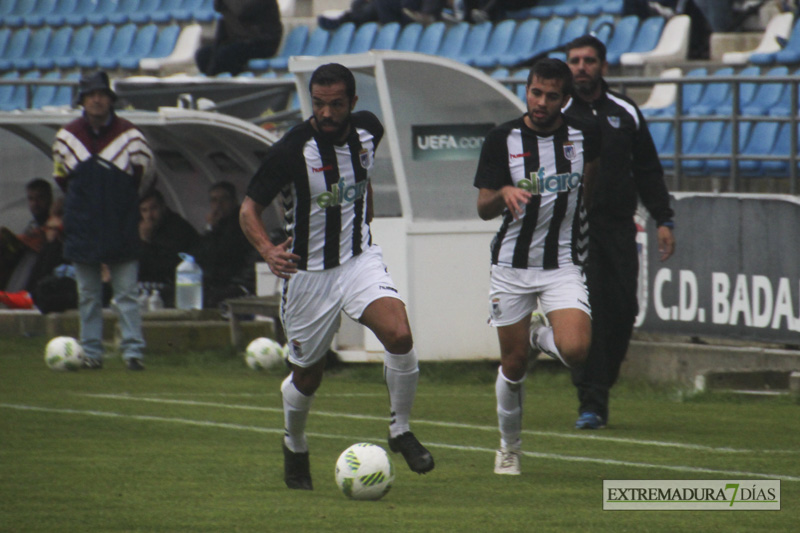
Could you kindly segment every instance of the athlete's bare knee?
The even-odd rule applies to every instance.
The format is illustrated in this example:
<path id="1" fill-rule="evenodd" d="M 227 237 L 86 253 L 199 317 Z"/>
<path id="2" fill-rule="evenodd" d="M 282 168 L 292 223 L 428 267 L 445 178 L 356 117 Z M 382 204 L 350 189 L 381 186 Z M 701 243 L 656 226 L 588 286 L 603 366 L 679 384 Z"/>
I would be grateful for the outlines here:
<path id="1" fill-rule="evenodd" d="M 395 354 L 405 354 L 411 351 L 413 347 L 413 339 L 410 331 L 406 328 L 396 328 L 396 329 L 384 335 L 383 342 L 385 349 L 389 352 Z"/>

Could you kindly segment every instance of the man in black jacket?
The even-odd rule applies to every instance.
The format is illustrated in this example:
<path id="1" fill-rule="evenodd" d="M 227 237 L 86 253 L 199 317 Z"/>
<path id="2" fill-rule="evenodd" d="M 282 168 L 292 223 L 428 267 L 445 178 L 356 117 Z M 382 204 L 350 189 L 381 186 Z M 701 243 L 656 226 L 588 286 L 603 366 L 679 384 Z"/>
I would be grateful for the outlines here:
<path id="1" fill-rule="evenodd" d="M 587 34 L 566 45 L 567 63 L 572 71 L 575 85 L 575 95 L 564 111 L 566 115 L 587 118 L 597 117 L 602 139 L 600 171 L 587 204 L 589 211 L 589 259 L 586 272 L 593 318 L 591 349 L 584 365 L 573 369 L 573 382 L 578 391 L 579 407 L 578 429 L 599 429 L 606 426 L 609 414 L 609 391 L 616 381 L 627 350 L 638 311 L 637 293 L 638 261 L 634 216 L 639 199 L 654 219 L 658 228 L 658 245 L 662 261 L 670 257 L 675 248 L 673 215 L 660 161 L 646 123 L 638 107 L 629 98 L 610 90 L 603 77 L 607 69 L 606 49 L 602 42 Z"/>

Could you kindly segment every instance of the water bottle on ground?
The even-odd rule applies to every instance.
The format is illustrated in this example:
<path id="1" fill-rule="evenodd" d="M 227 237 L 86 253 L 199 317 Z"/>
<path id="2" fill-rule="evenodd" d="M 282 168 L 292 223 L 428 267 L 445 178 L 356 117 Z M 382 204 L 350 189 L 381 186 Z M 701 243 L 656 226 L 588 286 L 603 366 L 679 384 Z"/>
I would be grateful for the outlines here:
<path id="1" fill-rule="evenodd" d="M 175 300 L 175 307 L 178 309 L 202 309 L 203 295 L 203 290 L 202 281 L 203 275 L 201 267 L 197 264 L 193 256 L 183 253 L 178 253 L 183 261 L 176 267 Z"/>

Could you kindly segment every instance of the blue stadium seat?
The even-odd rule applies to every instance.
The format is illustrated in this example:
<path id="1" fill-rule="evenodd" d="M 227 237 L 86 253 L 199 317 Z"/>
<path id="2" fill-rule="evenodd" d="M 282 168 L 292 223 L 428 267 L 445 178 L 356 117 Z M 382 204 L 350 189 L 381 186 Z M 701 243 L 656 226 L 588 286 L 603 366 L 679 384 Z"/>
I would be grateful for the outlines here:
<path id="1" fill-rule="evenodd" d="M 44 57 L 36 61 L 36 68 L 45 69 L 59 68 L 66 69 L 75 67 L 77 63 L 77 58 L 85 54 L 89 46 L 94 35 L 94 28 L 88 24 L 74 30 L 68 49 L 50 57 Z"/>
<path id="2" fill-rule="evenodd" d="M 668 170 L 674 168 L 674 160 L 676 139 L 675 136 L 675 127 L 669 130 L 669 135 L 665 142 L 663 147 L 659 154 L 663 168 Z M 691 146 L 698 128 L 699 123 L 696 121 L 686 121 L 681 124 L 681 149 L 682 153 L 687 153 Z"/>
<path id="3" fill-rule="evenodd" d="M 137 11 L 130 14 L 129 18 L 131 22 L 138 24 L 145 24 L 151 21 L 152 14 L 159 8 L 160 0 L 141 0 Z"/>
<path id="4" fill-rule="evenodd" d="M 291 55 L 299 55 L 320 56 L 326 48 L 330 34 L 327 30 L 317 27 L 312 31 L 305 42 L 302 50 L 297 53 Z M 273 57 L 270 61 L 270 68 L 280 70 L 287 70 L 289 55 L 285 55 L 281 52 L 280 56 Z"/>
<path id="5" fill-rule="evenodd" d="M 654 16 L 646 19 L 641 22 L 637 31 L 636 37 L 631 45 L 629 52 L 639 53 L 644 52 L 648 52 L 654 49 L 658 43 L 664 28 L 665 22 L 664 17 Z"/>
<path id="6" fill-rule="evenodd" d="M 417 23 L 411 23 L 404 26 L 401 31 L 394 46 L 394 50 L 401 51 L 406 51 L 410 52 L 415 50 L 419 41 L 423 28 L 421 24 Z"/>
<path id="7" fill-rule="evenodd" d="M 5 51 L 10 39 L 12 32 L 10 28 L 5 28 L 0 28 L 0 57 L 4 57 Z"/>
<path id="8" fill-rule="evenodd" d="M 159 31 L 157 25 L 152 23 L 142 26 L 131 25 L 135 27 L 135 33 L 127 48 L 119 53 L 113 53 L 114 43 L 112 43 L 112 50 L 108 56 L 101 58 L 98 62 L 99 67 L 106 70 L 111 70 L 119 68 L 136 69 L 139 65 L 139 61 L 143 58 L 148 56 L 154 47 Z M 115 42 L 117 38 L 119 31 L 115 37 Z M 120 48 L 123 43 L 119 43 Z M 127 25 L 122 28 L 128 27 Z"/>
<path id="9" fill-rule="evenodd" d="M 330 32 L 330 36 L 326 46 L 322 53 L 312 55 L 335 55 L 347 53 L 354 35 L 355 29 L 355 25 L 348 21 Z M 313 54 L 305 54 L 309 56 Z"/>
<path id="10" fill-rule="evenodd" d="M 38 85 L 33 88 L 31 106 L 32 109 L 40 109 L 51 104 L 56 95 L 58 86 L 52 85 Z M 51 71 L 42 76 L 43 79 L 60 79 L 60 74 L 56 71 Z"/>
<path id="11" fill-rule="evenodd" d="M 255 59 L 248 61 L 248 68 L 258 71 L 265 70 L 272 68 L 280 68 L 285 69 L 288 64 L 288 57 L 295 55 L 300 55 L 306 44 L 309 33 L 309 28 L 305 25 L 298 25 L 293 28 L 285 39 L 281 49 L 273 58 Z M 283 66 L 279 67 L 275 64 L 282 64 Z"/>
<path id="12" fill-rule="evenodd" d="M 761 83 L 741 84 L 742 91 L 745 91 L 745 85 L 753 85 L 750 98 L 745 101 L 745 95 L 740 95 L 740 112 L 745 115 L 767 115 L 774 107 L 778 106 L 784 94 L 790 93 L 788 84 L 777 82 L 772 83 Z M 788 76 L 790 70 L 785 66 L 778 66 L 772 68 L 762 76 L 763 78 L 774 77 Z M 754 76 L 758 76 L 758 67 L 749 67 L 757 71 L 748 75 Z M 739 75 L 744 75 L 748 69 L 744 69 Z"/>
<path id="13" fill-rule="evenodd" d="M 96 54 L 90 54 L 83 58 L 78 58 L 78 65 L 83 68 L 93 68 L 100 67 L 110 69 L 115 68 L 116 64 L 119 59 L 127 54 L 131 47 L 137 32 L 137 24 L 130 23 L 115 29 L 113 37 L 106 48 L 104 52 Z M 98 46 L 95 50 L 99 51 L 102 48 Z"/>
<path id="14" fill-rule="evenodd" d="M 787 51 L 790 57 L 800 51 L 800 18 L 797 18 L 785 45 L 782 50 L 776 52 L 760 53 L 751 54 L 748 59 L 749 62 L 759 65 L 769 65 L 775 63 L 784 63 L 789 61 L 779 61 L 777 55 Z M 785 53 L 782 58 L 788 57 Z"/>
<path id="15" fill-rule="evenodd" d="M 51 28 L 47 27 L 43 27 L 34 30 L 23 54 L 16 59 L 12 61 L 12 68 L 23 71 L 33 69 L 35 59 L 42 57 L 48 46 L 53 32 Z"/>
<path id="16" fill-rule="evenodd" d="M 199 8 L 193 8 L 192 14 L 195 21 L 201 23 L 206 23 L 211 22 L 217 19 L 219 15 L 213 8 L 213 4 L 214 0 L 202 0 Z"/>
<path id="17" fill-rule="evenodd" d="M 0 0 L 0 18 L 4 17 L 13 11 L 17 0 Z"/>
<path id="18" fill-rule="evenodd" d="M 15 28 L 20 28 L 26 25 L 26 17 L 32 13 L 35 9 L 37 0 L 18 0 L 11 11 L 3 17 L 3 24 L 8 27 Z"/>
<path id="19" fill-rule="evenodd" d="M 46 16 L 55 10 L 58 0 L 38 0 L 33 11 L 25 17 L 25 24 L 30 27 L 39 27 L 45 25 Z"/>
<path id="20" fill-rule="evenodd" d="M 51 106 L 66 106 L 70 107 L 74 105 L 75 90 L 74 86 L 58 86 L 55 94 L 50 103 Z M 71 72 L 62 79 L 77 81 L 80 77 L 80 72 Z"/>
<path id="21" fill-rule="evenodd" d="M 570 42 L 574 39 L 588 33 L 589 23 L 588 17 L 584 16 L 578 16 L 566 23 L 558 40 L 558 45 L 563 46 Z M 566 61 L 566 53 L 562 51 L 547 54 L 551 57 Z"/>
<path id="22" fill-rule="evenodd" d="M 775 145 L 780 126 L 778 122 L 759 121 L 753 125 L 749 138 L 743 138 L 740 132 L 740 144 L 742 148 L 737 152 L 741 156 L 766 156 L 771 154 Z M 739 172 L 747 176 L 760 176 L 764 174 L 763 160 L 740 159 L 738 163 Z M 709 170 L 715 173 L 725 174 L 729 173 L 731 165 L 730 160 L 709 161 Z M 749 122 L 740 124 L 749 126 Z"/>
<path id="23" fill-rule="evenodd" d="M 114 11 L 108 14 L 106 18 L 107 22 L 116 25 L 121 25 L 132 22 L 131 17 L 133 14 L 138 12 L 141 0 L 119 0 Z"/>
<path id="24" fill-rule="evenodd" d="M 523 68 L 515 70 L 511 73 L 511 77 L 518 79 L 523 82 L 516 84 L 516 88 L 515 92 L 522 102 L 526 102 L 526 90 L 527 78 L 529 74 L 530 68 Z"/>
<path id="25" fill-rule="evenodd" d="M 601 16 L 603 13 L 603 4 L 602 0 L 590 0 L 579 3 L 577 6 L 577 10 L 576 14 L 580 16 L 595 17 Z"/>
<path id="26" fill-rule="evenodd" d="M 631 48 L 639 27 L 639 18 L 632 15 L 624 17 L 617 22 L 614 27 L 614 31 L 607 46 L 607 60 L 610 65 L 614 66 L 619 65 L 621 53 L 629 52 Z"/>
<path id="27" fill-rule="evenodd" d="M 74 26 L 87 24 L 89 15 L 94 12 L 98 4 L 97 0 L 78 0 L 71 12 L 65 15 L 64 19 L 64 23 Z"/>
<path id="28" fill-rule="evenodd" d="M 150 14 L 150 21 L 155 23 L 162 24 L 170 22 L 173 18 L 173 13 L 181 9 L 182 0 L 160 0 L 160 2 L 156 9 Z"/>
<path id="29" fill-rule="evenodd" d="M 485 47 L 491 34 L 493 27 L 492 22 L 485 22 L 479 24 L 473 25 L 468 35 L 464 46 L 459 54 L 455 59 L 463 63 L 467 63 L 480 55 Z"/>
<path id="30" fill-rule="evenodd" d="M 510 67 L 530 57 L 538 35 L 540 26 L 540 20 L 531 18 L 519 23 L 517 27 L 506 51 L 497 57 L 497 64 L 500 65 Z"/>
<path id="31" fill-rule="evenodd" d="M 648 122 L 648 126 L 656 151 L 660 154 L 662 153 L 671 134 L 673 123 L 668 121 L 658 121 L 656 122 Z"/>
<path id="32" fill-rule="evenodd" d="M 760 85 L 754 82 L 741 82 L 738 84 L 739 96 L 739 112 L 741 113 L 743 109 L 751 103 Z M 733 111 L 733 100 L 734 90 L 728 92 L 728 97 L 722 102 L 715 106 L 713 113 L 719 115 L 730 115 Z M 761 70 L 756 66 L 749 66 L 736 75 L 743 77 L 759 76 Z"/>
<path id="33" fill-rule="evenodd" d="M 564 30 L 565 22 L 563 18 L 554 17 L 542 26 L 533 48 L 529 52 L 529 57 L 532 56 L 547 53 L 559 46 L 561 42 L 561 36 Z"/>
<path id="34" fill-rule="evenodd" d="M 704 84 L 700 82 L 688 82 L 681 85 L 682 111 L 683 114 L 688 114 L 690 108 L 699 102 L 704 90 Z M 707 70 L 703 66 L 692 70 L 686 73 L 685 77 L 694 77 L 707 76 Z M 673 116 L 675 113 L 675 102 L 655 113 L 661 116 Z"/>
<path id="35" fill-rule="evenodd" d="M 719 120 L 721 121 L 714 121 L 702 122 L 699 127 L 696 134 L 685 150 L 683 155 L 694 155 L 702 157 L 697 159 L 684 159 L 681 164 L 683 171 L 692 174 L 704 173 L 708 160 L 701 156 L 715 154 L 721 143 L 724 129 L 728 127 L 728 122 Z M 730 154 L 730 137 L 727 146 L 721 147 Z"/>
<path id="36" fill-rule="evenodd" d="M 451 59 L 455 59 L 461 51 L 463 47 L 471 25 L 465 22 L 460 22 L 447 29 L 440 47 L 437 52 L 437 55 Z"/>
<path id="37" fill-rule="evenodd" d="M 446 27 L 444 23 L 439 21 L 426 26 L 423 30 L 416 47 L 415 52 L 431 55 L 435 55 L 441 45 Z"/>
<path id="38" fill-rule="evenodd" d="M 119 64 L 120 68 L 131 70 L 137 69 L 141 59 L 148 58 L 161 58 L 169 56 L 174 50 L 181 31 L 181 26 L 176 24 L 169 25 L 160 27 L 150 50 L 144 55 L 139 57 L 133 56 L 121 59 Z"/>
<path id="39" fill-rule="evenodd" d="M 203 0 L 183 0 L 178 8 L 174 9 L 172 12 L 173 19 L 179 22 L 187 22 L 193 20 L 196 13 L 202 11 Z"/>
<path id="40" fill-rule="evenodd" d="M 29 93 L 29 88 L 26 84 L 22 84 L 14 86 L 9 98 L 4 102 L 0 102 L 0 110 L 6 111 L 21 110 L 29 107 L 29 95 L 32 96 L 32 89 Z M 30 71 L 21 77 L 22 80 L 38 79 L 42 75 L 37 71 Z"/>
<path id="41" fill-rule="evenodd" d="M 401 30 L 400 24 L 396 22 L 392 22 L 382 25 L 379 29 L 378 33 L 372 46 L 372 49 L 379 50 L 390 50 L 394 48 Z"/>
<path id="42" fill-rule="evenodd" d="M 517 25 L 517 21 L 509 19 L 496 23 L 490 36 L 486 46 L 480 54 L 467 63 L 473 66 L 481 68 L 490 68 L 496 66 L 501 55 L 505 54 L 508 49 L 514 34 Z"/>
<path id="43" fill-rule="evenodd" d="M 0 85 L 0 110 L 5 109 L 5 106 L 8 105 L 11 100 L 17 86 L 9 85 Z M 9 80 L 15 80 L 19 78 L 19 73 L 16 71 L 12 71 L 4 73 L 0 77 L 0 79 Z"/>
<path id="44" fill-rule="evenodd" d="M 367 22 L 358 26 L 354 33 L 347 52 L 353 54 L 366 52 L 370 50 L 378 32 L 378 24 L 375 22 Z"/>
<path id="45" fill-rule="evenodd" d="M 729 99 L 731 90 L 731 84 L 727 82 L 711 82 L 706 84 L 701 97 L 697 102 L 688 108 L 688 114 L 695 115 L 710 115 L 714 114 L 716 107 L 723 104 Z M 733 67 L 723 67 L 714 72 L 713 76 L 733 76 Z"/>
<path id="46" fill-rule="evenodd" d="M 608 14 L 619 16 L 623 15 L 624 5 L 623 0 L 606 0 L 602 2 L 602 9 L 603 13 Z"/>
<path id="47" fill-rule="evenodd" d="M 785 86 L 778 100 L 768 109 L 767 113 L 769 116 L 782 117 L 786 117 L 790 116 L 792 111 L 791 106 L 791 91 L 789 86 Z M 792 73 L 795 76 L 800 75 L 800 68 Z"/>
<path id="48" fill-rule="evenodd" d="M 706 159 L 704 171 L 709 174 L 719 174 L 726 175 L 730 172 L 731 166 L 731 148 L 733 144 L 732 133 L 733 129 L 729 122 L 725 122 L 725 126 L 716 149 L 711 155 L 722 156 L 724 159 Z M 739 153 L 744 149 L 745 145 L 748 140 L 752 126 L 752 122 L 738 122 L 738 144 L 737 153 Z"/>
<path id="49" fill-rule="evenodd" d="M 14 61 L 23 56 L 31 38 L 31 30 L 28 28 L 22 28 L 14 31 L 9 40 L 0 63 L 0 71 L 6 71 L 14 68 Z"/>
<path id="50" fill-rule="evenodd" d="M 614 29 L 614 25 L 615 21 L 613 16 L 609 15 L 600 15 L 590 22 L 589 33 L 593 35 L 607 46 Z"/>
<path id="51" fill-rule="evenodd" d="M 115 26 L 111 25 L 105 25 L 96 29 L 93 35 L 90 43 L 84 54 L 75 58 L 75 64 L 80 67 L 85 68 L 95 68 L 98 60 L 106 55 L 116 32 Z"/>
<path id="52" fill-rule="evenodd" d="M 771 156 L 788 157 L 790 154 L 791 140 L 791 123 L 787 122 L 782 124 L 776 136 L 775 142 L 770 153 Z M 765 174 L 780 177 L 789 175 L 789 160 L 762 161 L 762 168 Z M 800 149 L 795 151 L 800 154 Z M 800 134 L 797 139 L 800 141 Z M 800 123 L 798 127 L 800 130 Z"/>
<path id="53" fill-rule="evenodd" d="M 96 26 L 101 26 L 110 23 L 109 18 L 115 11 L 118 4 L 118 0 L 106 0 L 104 1 L 96 2 L 96 8 L 86 15 L 86 22 Z"/>
<path id="54" fill-rule="evenodd" d="M 73 14 L 77 6 L 78 0 L 59 0 L 53 10 L 49 13 L 45 15 L 45 24 L 55 27 L 59 27 L 65 24 L 67 15 Z"/>

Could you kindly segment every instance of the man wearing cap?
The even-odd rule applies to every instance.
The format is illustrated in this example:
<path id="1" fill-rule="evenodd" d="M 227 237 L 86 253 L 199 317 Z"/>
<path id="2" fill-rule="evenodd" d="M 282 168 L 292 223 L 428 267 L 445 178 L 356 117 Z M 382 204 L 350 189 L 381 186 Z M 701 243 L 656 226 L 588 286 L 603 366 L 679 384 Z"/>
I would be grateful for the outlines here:
<path id="1" fill-rule="evenodd" d="M 99 71 L 80 79 L 77 104 L 83 107 L 82 116 L 70 122 L 57 132 L 53 147 L 54 179 L 65 192 L 64 219 L 64 256 L 73 262 L 78 286 L 81 342 L 87 357 L 84 367 L 94 369 L 102 368 L 102 280 L 104 265 L 108 266 L 122 335 L 120 347 L 127 369 L 143 371 L 142 359 L 145 346 L 137 297 L 139 197 L 153 185 L 152 170 L 153 155 L 145 137 L 131 122 L 116 115 L 112 107 L 117 97 L 111 88 L 107 73 Z"/>

